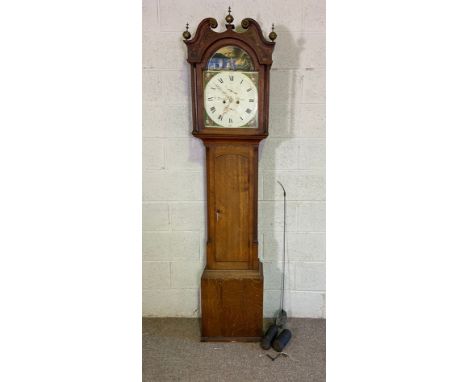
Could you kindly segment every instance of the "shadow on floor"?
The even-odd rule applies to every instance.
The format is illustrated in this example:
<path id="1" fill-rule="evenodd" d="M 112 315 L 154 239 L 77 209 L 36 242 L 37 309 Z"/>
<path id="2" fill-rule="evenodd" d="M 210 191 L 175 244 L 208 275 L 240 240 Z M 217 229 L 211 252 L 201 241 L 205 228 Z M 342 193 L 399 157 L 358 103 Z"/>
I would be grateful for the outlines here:
<path id="1" fill-rule="evenodd" d="M 192 318 L 143 318 L 143 382 L 164 381 L 291 381 L 325 382 L 325 319 L 289 319 L 288 328 L 293 332 L 293 338 L 285 350 L 289 357 L 280 357 L 273 362 L 266 354 L 276 355 L 275 350 L 263 351 L 258 343 L 224 343 L 200 342 L 199 320 Z"/>

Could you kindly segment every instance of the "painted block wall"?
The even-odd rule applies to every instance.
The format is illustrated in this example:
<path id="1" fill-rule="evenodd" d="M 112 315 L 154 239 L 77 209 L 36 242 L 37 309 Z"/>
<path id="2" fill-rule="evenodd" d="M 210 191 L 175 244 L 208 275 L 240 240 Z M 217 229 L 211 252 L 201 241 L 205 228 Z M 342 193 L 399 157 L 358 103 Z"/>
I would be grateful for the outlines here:
<path id="1" fill-rule="evenodd" d="M 205 17 L 215 17 L 218 21 L 218 30 L 223 30 L 227 6 L 231 5 L 236 27 L 245 16 L 258 20 L 266 37 L 273 22 L 278 35 L 271 74 L 270 136 L 260 145 L 259 182 L 259 231 L 260 257 L 264 264 L 265 287 L 264 316 L 272 317 L 279 305 L 283 240 L 283 211 L 282 192 L 277 180 L 284 184 L 288 193 L 287 230 L 286 241 L 288 258 L 285 303 L 289 316 L 325 318 L 325 0 L 286 1 L 282 0 L 232 0 L 228 2 L 216 0 L 143 0 L 143 316 L 199 317 L 199 282 L 205 262 L 206 219 L 204 149 L 202 142 L 191 136 L 191 106 L 189 90 L 189 66 L 186 61 L 186 48 L 181 36 L 187 21 L 193 36 L 198 23 Z"/>

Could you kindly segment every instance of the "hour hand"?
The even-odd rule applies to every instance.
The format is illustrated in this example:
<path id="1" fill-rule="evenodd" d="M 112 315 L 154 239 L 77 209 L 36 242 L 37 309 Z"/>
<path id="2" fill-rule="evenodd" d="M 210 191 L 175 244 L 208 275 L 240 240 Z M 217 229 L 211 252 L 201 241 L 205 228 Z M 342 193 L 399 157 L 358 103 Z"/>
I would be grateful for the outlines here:
<path id="1" fill-rule="evenodd" d="M 215 84 L 218 89 L 225 95 L 227 96 L 228 94 L 217 84 Z"/>

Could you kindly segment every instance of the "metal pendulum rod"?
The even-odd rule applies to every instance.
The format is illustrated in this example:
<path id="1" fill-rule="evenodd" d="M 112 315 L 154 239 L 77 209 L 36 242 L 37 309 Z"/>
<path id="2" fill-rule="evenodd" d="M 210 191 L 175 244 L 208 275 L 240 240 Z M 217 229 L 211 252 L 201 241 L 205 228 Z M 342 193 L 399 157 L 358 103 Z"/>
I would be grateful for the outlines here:
<path id="1" fill-rule="evenodd" d="M 277 181 L 279 183 L 283 190 L 284 213 L 283 220 L 284 218 L 283 231 L 283 259 L 282 280 L 281 290 L 280 309 L 280 315 L 286 318 L 286 313 L 283 308 L 284 300 L 284 292 L 285 270 L 285 263 L 286 241 L 286 192 L 284 187 L 281 182 Z M 285 321 L 284 323 L 281 323 L 284 325 Z"/>
<path id="2" fill-rule="evenodd" d="M 284 293 L 285 273 L 286 251 L 286 192 L 284 187 L 281 182 L 277 181 L 283 189 L 284 217 L 283 232 L 283 266 L 280 302 L 280 309 L 277 315 L 275 323 L 269 327 L 262 340 L 261 346 L 264 350 L 268 350 L 271 347 L 278 352 L 282 352 L 289 342 L 291 338 L 292 334 L 290 330 L 284 328 L 287 322 L 287 314 L 284 308 Z M 273 358 L 269 355 L 267 355 L 273 362 L 279 355 Z M 287 356 L 286 353 L 279 353 L 285 356 Z"/>

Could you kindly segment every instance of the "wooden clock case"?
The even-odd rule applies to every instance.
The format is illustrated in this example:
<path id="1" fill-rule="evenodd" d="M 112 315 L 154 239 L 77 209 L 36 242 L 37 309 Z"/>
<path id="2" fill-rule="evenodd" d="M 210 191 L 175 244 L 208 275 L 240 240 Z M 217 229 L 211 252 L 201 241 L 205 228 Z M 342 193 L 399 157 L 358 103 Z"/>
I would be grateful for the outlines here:
<path id="1" fill-rule="evenodd" d="M 269 79 L 274 43 L 264 39 L 259 23 L 249 18 L 242 20 L 242 33 L 236 32 L 230 14 L 225 32 L 219 33 L 212 30 L 218 26 L 216 20 L 212 18 L 202 20 L 193 39 L 189 40 L 190 33 L 184 41 L 188 49 L 188 61 L 191 66 L 191 80 L 193 135 L 202 140 L 206 148 L 207 202 L 207 214 L 208 230 L 206 248 L 206 266 L 201 279 L 201 341 L 259 341 L 263 332 L 263 270 L 258 258 L 257 224 L 258 186 L 258 143 L 268 135 Z M 203 73 L 211 56 L 222 46 L 236 46 L 248 53 L 258 74 L 258 107 L 256 128 L 205 128 Z"/>

